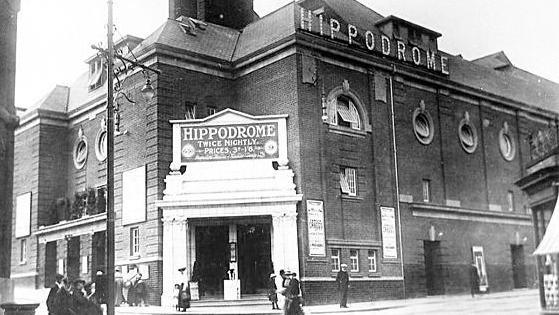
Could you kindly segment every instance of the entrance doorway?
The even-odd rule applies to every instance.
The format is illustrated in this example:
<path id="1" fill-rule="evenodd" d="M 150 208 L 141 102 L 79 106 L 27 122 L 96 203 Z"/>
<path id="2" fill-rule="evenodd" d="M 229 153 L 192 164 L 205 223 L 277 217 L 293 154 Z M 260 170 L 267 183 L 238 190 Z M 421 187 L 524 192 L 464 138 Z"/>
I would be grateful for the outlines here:
<path id="1" fill-rule="evenodd" d="M 200 298 L 223 298 L 223 281 L 229 266 L 228 263 L 228 226 L 218 226 L 196 226 L 196 260 L 197 268 L 194 268 L 193 273 L 200 273 L 197 275 L 192 276 L 200 278 L 199 285 Z"/>
<path id="2" fill-rule="evenodd" d="M 426 278 L 426 287 L 428 295 L 440 295 L 444 294 L 444 287 L 443 268 L 441 256 L 441 250 L 440 241 L 426 241 L 425 239 L 424 244 L 425 272 Z"/>
<path id="3" fill-rule="evenodd" d="M 526 278 L 524 260 L 524 252 L 523 245 L 511 245 L 512 268 L 513 276 L 514 288 L 524 288 L 527 286 L 526 282 Z"/>
<path id="4" fill-rule="evenodd" d="M 244 224 L 237 226 L 238 252 L 238 258 L 239 278 L 241 281 L 241 294 L 253 294 L 265 292 L 270 273 L 274 272 L 271 259 L 271 247 L 270 224 Z"/>

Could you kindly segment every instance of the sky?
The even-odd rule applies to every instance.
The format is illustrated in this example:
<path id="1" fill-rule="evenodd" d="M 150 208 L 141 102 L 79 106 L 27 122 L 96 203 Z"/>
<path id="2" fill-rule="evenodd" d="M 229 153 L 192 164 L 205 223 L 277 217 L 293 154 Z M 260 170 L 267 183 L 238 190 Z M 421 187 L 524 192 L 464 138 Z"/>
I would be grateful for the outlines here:
<path id="1" fill-rule="evenodd" d="M 503 50 L 514 65 L 530 72 L 559 83 L 559 40 L 557 40 L 559 1 L 551 0 L 490 0 L 359 0 L 364 4 L 384 16 L 394 15 L 441 33 L 439 40 L 439 49 L 452 54 L 461 54 L 465 59 L 470 60 Z M 106 22 L 107 2 L 103 0 L 22 0 L 18 21 L 17 65 L 16 72 L 16 107 L 29 107 L 38 101 L 58 84 L 69 86 L 79 75 L 87 70 L 86 59 L 94 54 L 90 44 L 102 43 L 106 48 Z M 121 37 L 128 34 L 144 38 L 165 22 L 168 16 L 168 0 L 114 0 L 115 41 Z M 290 0 L 254 0 L 254 10 L 262 16 L 292 1 Z"/>

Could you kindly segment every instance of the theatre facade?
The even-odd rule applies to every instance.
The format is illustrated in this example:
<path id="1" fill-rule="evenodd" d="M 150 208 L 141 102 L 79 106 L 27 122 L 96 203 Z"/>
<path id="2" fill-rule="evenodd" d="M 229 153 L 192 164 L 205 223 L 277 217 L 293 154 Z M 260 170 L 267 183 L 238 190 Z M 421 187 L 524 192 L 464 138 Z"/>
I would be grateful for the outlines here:
<path id="1" fill-rule="evenodd" d="M 132 50 L 139 61 L 162 71 L 151 79 L 157 91 L 154 100 L 142 101 L 138 92 L 146 79 L 140 71 L 123 78 L 123 87 L 135 104 L 118 98 L 120 128 L 115 137 L 115 263 L 125 271 L 137 266 L 149 287 L 149 304 L 171 305 L 174 283 L 197 281 L 200 298 L 234 299 L 264 294 L 269 274 L 283 269 L 298 273 L 306 302 L 317 304 L 336 300 L 335 277 L 342 263 L 347 263 L 351 281 L 350 302 L 469 292 L 473 264 L 483 293 L 537 286 L 532 219 L 527 198 L 514 183 L 525 175 L 525 166 L 538 157 L 542 138 L 557 142 L 559 111 L 559 85 L 515 67 L 502 52 L 470 61 L 438 50 L 439 33 L 394 16 L 383 16 L 355 1 L 317 0 L 295 1 L 261 18 L 254 13 L 251 1 L 171 1 L 170 18 L 145 39 L 129 36 L 117 42 L 117 49 Z M 38 289 L 51 285 L 55 272 L 86 279 L 105 266 L 105 227 L 106 137 L 104 112 L 107 75 L 102 60 L 95 56 L 87 60 L 90 69 L 70 87 L 59 86 L 22 116 L 16 132 L 11 276 L 20 290 Z"/>

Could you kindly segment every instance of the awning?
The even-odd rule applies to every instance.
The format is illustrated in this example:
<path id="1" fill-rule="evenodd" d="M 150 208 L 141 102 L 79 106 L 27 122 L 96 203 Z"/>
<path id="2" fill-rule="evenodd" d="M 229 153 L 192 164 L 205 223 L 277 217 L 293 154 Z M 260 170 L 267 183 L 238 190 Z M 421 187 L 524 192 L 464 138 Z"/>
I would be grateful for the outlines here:
<path id="1" fill-rule="evenodd" d="M 533 255 L 541 255 L 554 254 L 559 253 L 559 198 L 558 198 L 551 218 L 548 225 L 544 236 Z"/>

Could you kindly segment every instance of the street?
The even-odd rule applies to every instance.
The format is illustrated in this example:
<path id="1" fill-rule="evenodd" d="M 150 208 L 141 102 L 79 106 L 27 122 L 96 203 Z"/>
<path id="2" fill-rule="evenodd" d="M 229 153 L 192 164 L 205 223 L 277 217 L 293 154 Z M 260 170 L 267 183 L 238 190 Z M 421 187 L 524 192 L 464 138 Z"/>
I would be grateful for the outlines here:
<path id="1" fill-rule="evenodd" d="M 374 304 L 376 309 L 366 308 L 364 304 L 359 303 L 355 305 L 349 305 L 349 310 L 343 310 L 344 314 L 351 309 L 351 314 L 380 314 L 384 315 L 441 314 L 481 314 L 534 315 L 538 314 L 540 309 L 538 294 L 537 290 L 524 290 L 503 293 L 499 293 L 483 296 L 476 296 L 474 299 L 467 295 L 443 297 L 433 297 L 395 301 L 380 301 Z M 333 312 L 316 306 L 314 310 L 310 310 L 312 314 L 334 314 L 343 312 L 337 310 Z"/>

